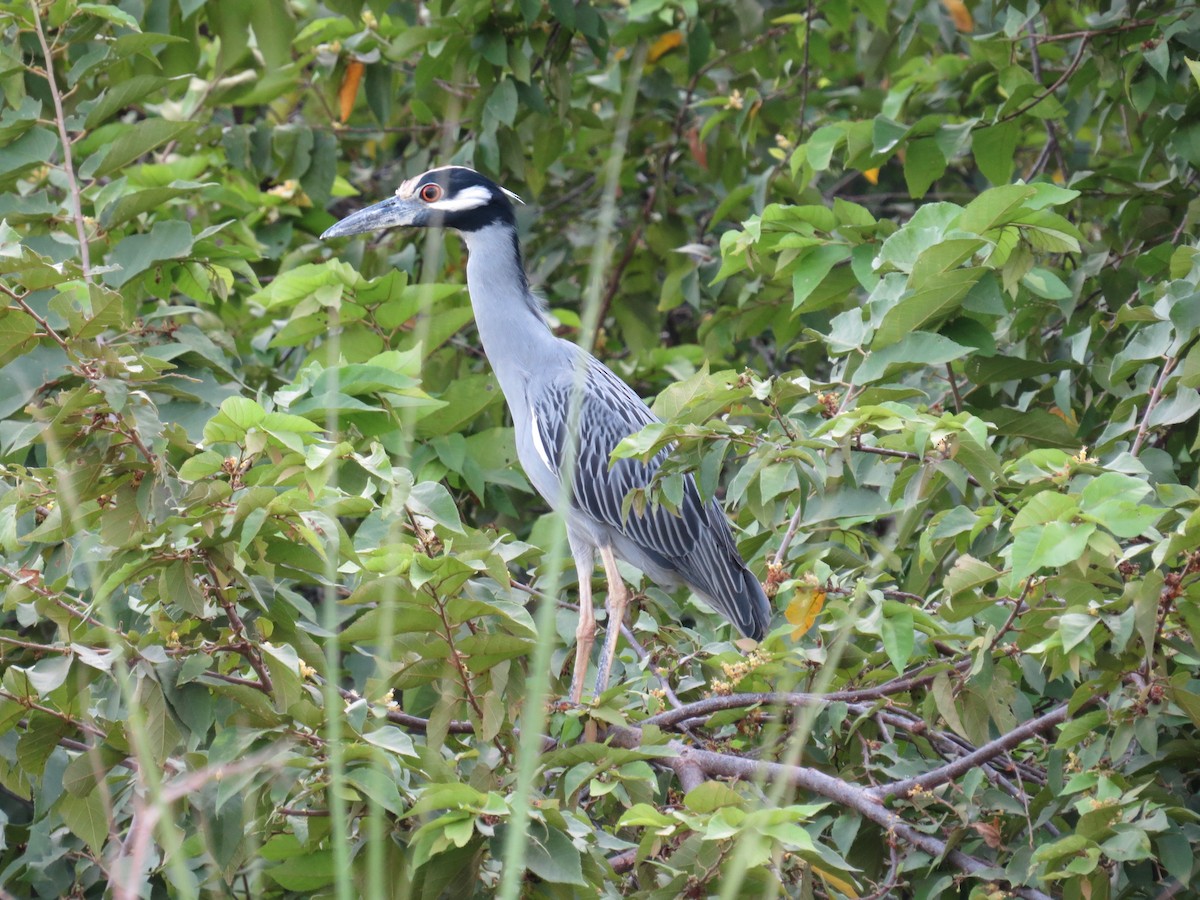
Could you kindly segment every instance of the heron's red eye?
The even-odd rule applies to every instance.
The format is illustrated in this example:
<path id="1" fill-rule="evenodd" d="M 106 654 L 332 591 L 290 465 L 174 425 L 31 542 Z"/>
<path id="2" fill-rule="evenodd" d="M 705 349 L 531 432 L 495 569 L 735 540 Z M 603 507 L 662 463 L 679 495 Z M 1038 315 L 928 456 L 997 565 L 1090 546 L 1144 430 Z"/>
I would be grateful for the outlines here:
<path id="1" fill-rule="evenodd" d="M 442 198 L 443 193 L 442 188 L 438 185 L 434 183 L 430 183 L 423 186 L 420 190 L 419 195 L 422 200 L 428 203 L 432 203 L 437 201 Z"/>

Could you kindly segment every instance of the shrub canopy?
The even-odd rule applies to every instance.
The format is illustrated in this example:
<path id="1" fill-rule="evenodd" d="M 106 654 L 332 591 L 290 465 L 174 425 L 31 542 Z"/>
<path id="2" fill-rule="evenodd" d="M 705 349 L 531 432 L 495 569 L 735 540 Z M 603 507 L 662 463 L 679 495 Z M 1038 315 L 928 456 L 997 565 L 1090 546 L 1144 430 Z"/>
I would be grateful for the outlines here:
<path id="1" fill-rule="evenodd" d="M 1196 187 L 1200 156 L 1200 18 L 1192 5 L 979 2 L 504 2 L 0 1 L 0 655 L 0 887 L 5 896 L 511 896 L 1130 897 L 1187 889 L 1200 843 L 1200 499 L 1197 494 L 1200 304 Z M 428 167 L 468 163 L 521 195 L 527 266 L 561 336 L 585 343 L 652 402 L 663 422 L 627 439 L 618 453 L 640 458 L 675 447 L 658 483 L 628 504 L 673 503 L 686 471 L 730 509 L 742 552 L 774 598 L 776 627 L 752 653 L 722 620 L 685 596 L 644 584 L 607 693 L 580 709 L 564 707 L 576 617 L 561 528 L 520 473 L 502 399 L 474 337 L 458 239 L 413 233 L 322 244 L 325 227 Z"/>

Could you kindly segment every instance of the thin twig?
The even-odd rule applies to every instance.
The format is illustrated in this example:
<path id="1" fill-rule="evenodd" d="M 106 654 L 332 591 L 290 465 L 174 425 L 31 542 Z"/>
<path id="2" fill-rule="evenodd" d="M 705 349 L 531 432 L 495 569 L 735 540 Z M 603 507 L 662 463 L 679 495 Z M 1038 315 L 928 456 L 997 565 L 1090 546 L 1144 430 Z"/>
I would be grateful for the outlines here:
<path id="1" fill-rule="evenodd" d="M 994 124 L 999 125 L 1017 118 L 1055 93 L 1075 72 L 1083 60 L 1084 52 L 1089 42 L 1091 35 L 1081 38 L 1078 51 L 1067 67 L 1051 86 L 1014 111 L 1000 118 Z"/>
<path id="2" fill-rule="evenodd" d="M 55 110 L 55 119 L 63 150 L 63 166 L 68 182 L 73 214 L 80 250 L 80 258 L 84 280 L 90 280 L 90 253 L 81 203 L 81 194 L 75 174 L 71 148 L 72 144 L 66 129 L 66 119 L 60 94 L 54 72 L 54 63 L 41 21 L 41 12 L 36 0 L 29 0 L 34 14 L 34 22 L 37 35 L 46 64 L 46 77 Z"/>
<path id="3" fill-rule="evenodd" d="M 207 784 L 245 772 L 256 772 L 280 754 L 279 748 L 272 748 L 230 763 L 206 767 L 177 777 L 163 784 L 156 797 L 135 792 L 134 799 L 135 807 L 126 839 L 120 847 L 112 868 L 115 877 L 109 885 L 116 900 L 135 900 L 139 897 L 144 867 L 152 836 L 162 816 L 174 802 L 200 792 Z"/>
<path id="4" fill-rule="evenodd" d="M 46 319 L 37 313 L 27 302 L 24 294 L 18 294 L 0 283 L 0 292 L 4 293 L 15 303 L 40 327 L 45 336 L 50 337 L 65 351 L 70 352 L 70 348 L 66 340 L 49 325 Z"/>
<path id="5" fill-rule="evenodd" d="M 956 377 L 953 368 L 953 364 L 948 362 L 946 365 L 947 374 L 949 383 L 954 401 L 955 409 L 955 414 L 961 414 L 963 409 L 963 399 L 959 390 Z"/>
<path id="6" fill-rule="evenodd" d="M 1104 35 L 1154 26 L 1159 21 L 1156 19 L 1142 19 L 1120 25 L 1112 26 L 1100 29 L 1084 30 L 1047 35 L 1036 35 L 1032 37 L 1038 44 L 1067 41 L 1081 38 L 1088 39 Z"/>
<path id="7" fill-rule="evenodd" d="M 1178 357 L 1169 357 L 1165 361 L 1149 398 L 1131 449 L 1131 455 L 1136 457 L 1139 453 L 1148 432 L 1151 414 L 1160 401 L 1167 379 L 1175 367 L 1178 361 Z"/>
<path id="8" fill-rule="evenodd" d="M 107 737 L 105 732 L 85 722 L 77 720 L 68 714 L 36 702 L 26 697 L 18 696 L 4 689 L 0 689 L 0 698 L 8 699 L 19 706 L 51 716 L 84 733 L 94 737 L 103 738 Z"/>
<path id="9" fill-rule="evenodd" d="M 1002 638 L 1013 626 L 1019 615 L 1026 606 L 1026 600 L 1034 583 L 1034 579 L 1027 578 L 1021 593 L 1014 603 L 1013 610 L 1009 617 L 1000 630 L 996 633 L 988 647 L 988 651 L 994 650 Z"/>
<path id="10" fill-rule="evenodd" d="M 813 12 L 813 0 L 808 0 L 805 16 L 801 95 L 799 106 L 797 144 L 803 143 L 811 77 L 810 60 L 810 49 Z"/>

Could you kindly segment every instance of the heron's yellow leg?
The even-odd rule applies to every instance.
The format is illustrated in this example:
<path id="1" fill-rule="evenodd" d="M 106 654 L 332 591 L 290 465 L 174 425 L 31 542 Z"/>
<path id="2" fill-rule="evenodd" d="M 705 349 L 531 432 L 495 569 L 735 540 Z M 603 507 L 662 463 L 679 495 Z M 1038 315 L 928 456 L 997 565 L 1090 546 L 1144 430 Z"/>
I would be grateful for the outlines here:
<path id="1" fill-rule="evenodd" d="M 617 561 L 610 547 L 601 547 L 600 552 L 605 572 L 607 584 L 607 604 L 608 616 L 605 640 L 598 665 L 596 688 L 596 695 L 603 693 L 607 688 L 610 675 L 610 669 L 626 608 L 631 597 L 631 593 L 624 583 L 617 566 Z"/>

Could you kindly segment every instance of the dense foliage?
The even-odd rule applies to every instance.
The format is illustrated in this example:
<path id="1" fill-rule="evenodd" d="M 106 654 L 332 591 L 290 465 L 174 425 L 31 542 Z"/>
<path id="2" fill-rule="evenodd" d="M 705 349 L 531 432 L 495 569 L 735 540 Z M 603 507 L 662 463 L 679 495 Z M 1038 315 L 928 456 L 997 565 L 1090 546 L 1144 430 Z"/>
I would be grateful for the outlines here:
<path id="1" fill-rule="evenodd" d="M 1200 203 L 1200 17 L 1191 3 L 845 2 L 515 1 L 0 2 L 0 587 L 0 896 L 528 896 L 1137 897 L 1188 892 L 1200 839 L 1200 520 L 1196 457 L 1200 378 Z M 756 649 L 686 596 L 643 584 L 609 692 L 578 710 L 564 705 L 576 621 L 561 529 L 520 473 L 502 399 L 474 338 L 458 239 L 435 234 L 323 243 L 316 237 L 337 218 L 432 165 L 470 163 L 525 197 L 526 264 L 562 335 L 583 341 L 648 398 L 665 422 L 626 441 L 627 456 L 677 446 L 658 486 L 629 503 L 672 502 L 685 470 L 731 509 L 741 549 L 774 598 L 777 626 Z"/>

